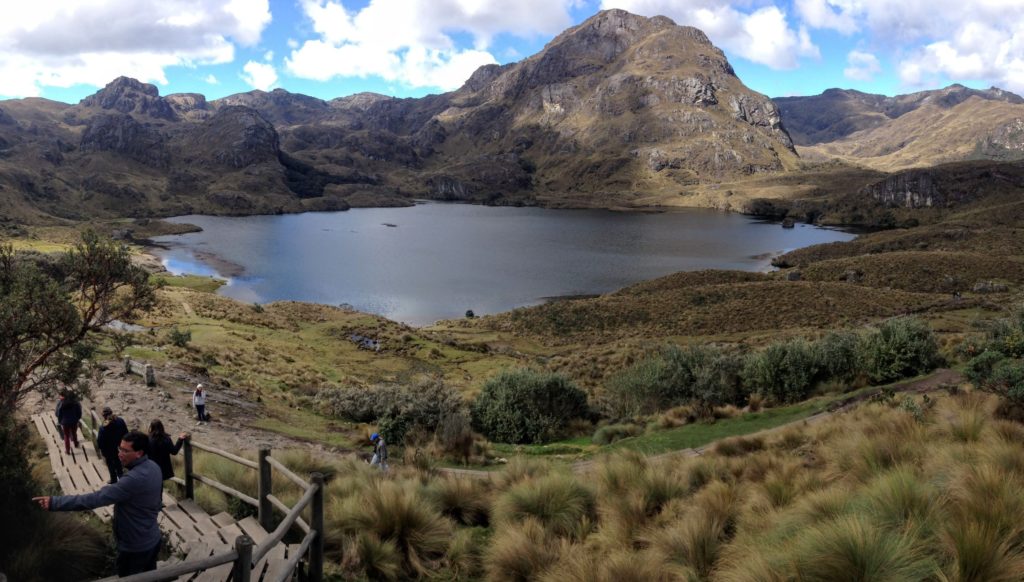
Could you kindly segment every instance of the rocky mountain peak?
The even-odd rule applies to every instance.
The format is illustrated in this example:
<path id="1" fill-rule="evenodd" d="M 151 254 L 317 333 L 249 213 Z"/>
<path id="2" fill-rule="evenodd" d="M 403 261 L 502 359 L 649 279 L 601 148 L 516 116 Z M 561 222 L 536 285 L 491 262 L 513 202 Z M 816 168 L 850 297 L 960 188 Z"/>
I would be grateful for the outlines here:
<path id="1" fill-rule="evenodd" d="M 160 97 L 157 87 L 151 84 L 143 83 L 135 79 L 122 76 L 117 78 L 95 94 L 85 98 L 78 104 L 82 107 L 91 108 L 96 107 L 128 114 L 138 114 L 171 121 L 176 120 L 177 117 L 170 103 Z"/>
<path id="2" fill-rule="evenodd" d="M 242 106 L 257 110 L 267 120 L 275 124 L 285 124 L 290 125 L 311 123 L 322 119 L 331 113 L 330 104 L 320 99 L 291 92 L 279 88 L 268 92 L 259 90 L 233 95 L 214 101 L 214 105 L 218 107 L 231 106 Z"/>
<path id="3" fill-rule="evenodd" d="M 219 108 L 215 114 L 201 124 L 189 137 L 191 142 L 186 148 L 190 156 L 200 163 L 209 165 L 212 161 L 219 165 L 237 169 L 260 163 L 275 161 L 280 157 L 279 136 L 273 125 L 252 108 L 234 105 Z"/>

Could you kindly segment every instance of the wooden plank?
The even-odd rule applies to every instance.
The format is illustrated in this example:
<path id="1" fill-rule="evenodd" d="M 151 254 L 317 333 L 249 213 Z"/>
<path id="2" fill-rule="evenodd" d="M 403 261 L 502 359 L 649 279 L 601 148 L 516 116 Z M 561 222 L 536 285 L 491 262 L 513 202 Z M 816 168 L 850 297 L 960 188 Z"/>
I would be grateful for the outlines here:
<path id="1" fill-rule="evenodd" d="M 284 557 L 273 559 L 268 561 L 266 570 L 261 579 L 262 581 L 267 582 L 277 580 L 288 571 L 288 560 Z"/>
<path id="2" fill-rule="evenodd" d="M 200 560 L 209 556 L 213 553 L 209 546 L 201 542 L 200 542 L 194 544 L 183 561 L 183 563 Z M 187 582 L 195 576 L 195 573 L 188 573 L 190 574 L 185 574 L 176 579 L 179 582 Z"/>
<path id="3" fill-rule="evenodd" d="M 211 518 L 214 523 L 221 527 L 225 527 L 231 525 L 235 523 L 235 518 L 226 512 L 222 512 L 215 515 Z"/>
<path id="4" fill-rule="evenodd" d="M 206 513 L 192 500 L 185 499 L 179 501 L 178 507 L 188 514 L 195 522 L 197 527 L 201 534 L 217 537 L 217 533 L 218 527 Z"/>
<path id="5" fill-rule="evenodd" d="M 228 526 L 224 527 L 219 530 L 218 534 L 225 544 L 229 545 L 231 547 L 235 547 L 235 540 L 240 536 L 244 535 L 244 532 L 235 524 L 233 523 Z"/>
<path id="6" fill-rule="evenodd" d="M 269 534 L 263 528 L 259 523 L 256 518 L 249 516 L 238 522 L 238 525 L 243 531 L 247 535 L 252 538 L 257 545 L 267 538 Z"/>

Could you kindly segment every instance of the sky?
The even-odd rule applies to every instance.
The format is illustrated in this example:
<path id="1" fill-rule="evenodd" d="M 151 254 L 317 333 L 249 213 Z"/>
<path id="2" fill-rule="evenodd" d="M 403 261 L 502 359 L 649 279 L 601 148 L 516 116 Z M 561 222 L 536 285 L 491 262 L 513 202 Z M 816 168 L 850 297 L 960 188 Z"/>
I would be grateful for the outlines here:
<path id="1" fill-rule="evenodd" d="M 122 74 L 157 85 L 161 94 L 195 92 L 213 99 L 244 91 L 281 89 L 327 99 L 368 91 L 401 97 L 415 97 L 457 89 L 478 66 L 518 61 L 537 52 L 557 34 L 604 9 L 619 8 L 645 16 L 666 15 L 678 24 L 699 27 L 725 52 L 741 80 L 750 88 L 772 97 L 818 94 L 832 86 L 891 95 L 947 86 L 955 82 L 980 89 L 994 86 L 1024 94 L 1024 0 L 32 0 L 0 0 L 0 98 L 43 97 L 74 104 Z"/>

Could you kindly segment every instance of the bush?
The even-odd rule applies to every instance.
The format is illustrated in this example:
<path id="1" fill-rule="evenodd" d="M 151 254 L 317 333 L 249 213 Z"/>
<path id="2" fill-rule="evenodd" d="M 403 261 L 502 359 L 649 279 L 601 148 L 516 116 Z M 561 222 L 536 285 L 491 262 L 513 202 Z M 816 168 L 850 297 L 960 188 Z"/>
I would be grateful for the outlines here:
<path id="1" fill-rule="evenodd" d="M 610 415 L 619 418 L 633 417 L 650 414 L 685 404 L 693 405 L 698 416 L 709 417 L 714 407 L 729 404 L 742 404 L 743 398 L 739 382 L 739 361 L 733 354 L 715 346 L 696 346 L 684 348 L 672 345 L 665 348 L 656 356 L 647 358 L 611 376 L 604 386 Z"/>
<path id="2" fill-rule="evenodd" d="M 556 438 L 565 428 L 571 420 L 587 416 L 589 412 L 585 393 L 561 375 L 539 372 L 527 369 L 503 371 L 487 381 L 472 407 L 472 417 L 473 427 L 493 441 L 512 443 L 542 443 Z"/>
<path id="3" fill-rule="evenodd" d="M 941 361 L 937 342 L 933 332 L 923 321 L 915 318 L 904 317 L 891 319 L 883 323 L 878 330 L 867 337 L 864 343 L 862 355 L 866 371 L 873 382 L 881 384 L 924 373 L 934 369 Z"/>
<path id="4" fill-rule="evenodd" d="M 180 348 L 185 348 L 192 339 L 191 330 L 181 330 L 176 327 L 170 330 L 168 334 L 168 339 L 171 343 L 173 345 Z"/>
<path id="5" fill-rule="evenodd" d="M 818 360 L 811 345 L 803 340 L 794 340 L 786 342 L 774 344 L 759 352 L 751 354 L 747 357 L 742 373 L 745 388 L 752 392 L 758 392 L 780 403 L 798 402 L 808 397 L 819 376 Z"/>
<path id="6" fill-rule="evenodd" d="M 860 358 L 860 338 L 853 332 L 832 332 L 813 344 L 817 368 L 820 376 L 819 381 L 851 382 L 861 373 L 862 369 Z"/>
<path id="7" fill-rule="evenodd" d="M 666 362 L 660 357 L 644 358 L 636 363 L 611 375 L 604 384 L 607 414 L 613 418 L 632 418 L 653 413 L 673 406 L 669 388 L 666 384 L 667 368 Z"/>
<path id="8" fill-rule="evenodd" d="M 417 427 L 431 433 L 436 431 L 445 417 L 465 415 L 465 403 L 459 393 L 436 378 L 418 380 L 411 385 L 381 385 L 370 388 L 359 386 L 347 386 L 322 389 L 317 393 L 316 400 L 323 413 L 357 422 L 370 423 L 377 422 L 381 432 L 387 441 L 393 444 L 402 443 L 407 432 Z"/>

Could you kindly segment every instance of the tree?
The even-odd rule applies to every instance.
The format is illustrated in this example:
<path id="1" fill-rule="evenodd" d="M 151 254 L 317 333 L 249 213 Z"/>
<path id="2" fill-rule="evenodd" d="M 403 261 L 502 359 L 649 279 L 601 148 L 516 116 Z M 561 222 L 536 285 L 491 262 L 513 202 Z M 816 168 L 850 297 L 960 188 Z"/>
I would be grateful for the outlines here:
<path id="1" fill-rule="evenodd" d="M 92 351 L 89 341 L 89 335 L 116 320 L 131 321 L 154 305 L 155 290 L 146 271 L 133 263 L 127 247 L 88 230 L 74 247 L 56 260 L 39 254 L 16 252 L 11 245 L 0 245 L 0 406 L 12 411 L 27 393 L 40 389 L 51 389 L 60 383 L 69 384 L 77 378 Z"/>
<path id="2" fill-rule="evenodd" d="M 543 443 L 557 437 L 571 420 L 588 416 L 589 412 L 586 394 L 561 375 L 525 369 L 503 371 L 486 382 L 473 404 L 471 412 L 473 426 L 491 440 L 508 443 Z"/>

